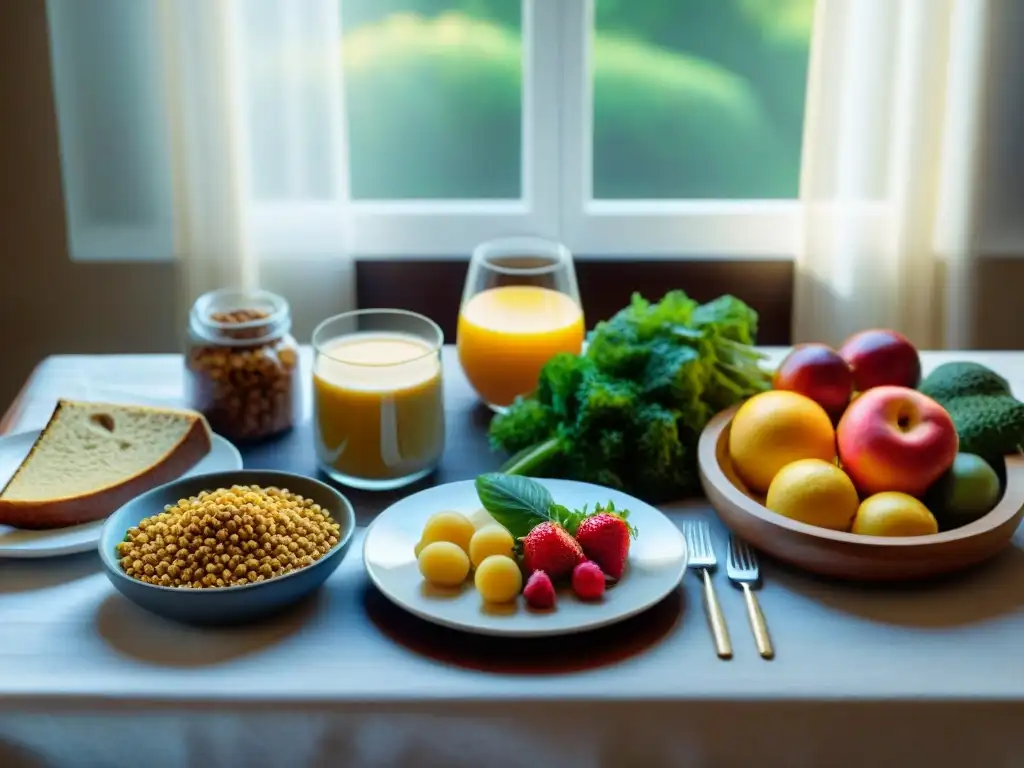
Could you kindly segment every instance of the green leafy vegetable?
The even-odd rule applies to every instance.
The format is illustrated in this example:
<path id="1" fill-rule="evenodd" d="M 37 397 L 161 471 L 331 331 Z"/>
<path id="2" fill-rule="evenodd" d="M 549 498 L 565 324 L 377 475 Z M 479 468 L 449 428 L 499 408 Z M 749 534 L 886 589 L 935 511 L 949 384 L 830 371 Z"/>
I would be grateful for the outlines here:
<path id="1" fill-rule="evenodd" d="M 585 355 L 558 354 L 542 369 L 535 394 L 518 400 L 490 423 L 489 439 L 493 448 L 512 454 L 502 470 L 511 475 L 560 476 L 624 490 L 650 501 L 662 501 L 698 492 L 696 442 L 711 415 L 771 386 L 769 374 L 760 366 L 764 356 L 754 348 L 758 316 L 748 305 L 729 295 L 702 305 L 677 289 L 654 304 L 635 294 L 630 304 L 590 333 Z"/>
<path id="2" fill-rule="evenodd" d="M 475 483 L 477 493 L 484 508 L 517 539 L 527 535 L 531 529 L 541 522 L 548 521 L 557 521 L 552 515 L 557 512 L 552 496 L 544 486 L 528 478 L 498 473 L 489 473 L 477 477 Z"/>
<path id="3" fill-rule="evenodd" d="M 500 473 L 489 473 L 476 477 L 475 485 L 481 503 L 494 519 L 508 530 L 516 540 L 524 537 L 537 525 L 544 522 L 557 523 L 566 529 L 571 535 L 575 535 L 580 523 L 587 517 L 602 512 L 614 513 L 625 519 L 629 514 L 628 510 L 616 510 L 613 501 L 605 505 L 597 504 L 589 513 L 586 505 L 581 510 L 573 510 L 555 502 L 549 491 L 541 484 L 527 477 Z"/>

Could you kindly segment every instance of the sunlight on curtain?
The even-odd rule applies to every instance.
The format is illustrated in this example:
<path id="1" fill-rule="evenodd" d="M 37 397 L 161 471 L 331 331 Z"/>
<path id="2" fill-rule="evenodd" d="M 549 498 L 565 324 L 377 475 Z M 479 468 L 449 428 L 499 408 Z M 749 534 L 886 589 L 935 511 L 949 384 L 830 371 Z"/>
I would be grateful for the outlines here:
<path id="1" fill-rule="evenodd" d="M 974 177 L 978 156 L 978 121 L 985 47 L 986 0 L 819 0 L 809 79 L 801 186 L 804 231 L 797 261 L 794 339 L 838 343 L 853 331 L 872 326 L 895 328 L 924 348 L 970 346 L 974 286 L 971 244 L 977 187 Z"/>
<path id="2" fill-rule="evenodd" d="M 172 173 L 175 207 L 175 248 L 181 267 L 182 299 L 187 307 L 202 293 L 220 287 L 255 289 L 260 283 L 259 261 L 253 252 L 247 230 L 246 203 L 249 184 L 246 150 L 250 134 L 245 124 L 240 73 L 240 55 L 235 34 L 234 4 L 218 0 L 162 0 L 159 21 L 166 54 L 165 72 L 168 120 L 171 134 Z"/>
<path id="3" fill-rule="evenodd" d="M 261 287 L 280 292 L 293 303 L 299 327 L 309 327 L 324 316 L 354 307 L 354 272 L 346 241 L 348 189 L 346 131 L 341 71 L 341 21 L 336 0 L 49 0 L 55 86 L 72 251 L 76 257 L 109 260 L 176 257 L 180 265 L 179 304 L 182 318 L 198 294 L 217 287 Z M 297 232 L 294 241 L 270 253 L 261 252 L 254 234 L 267 207 L 312 204 L 336 210 L 336 227 L 314 234 Z"/>
<path id="4" fill-rule="evenodd" d="M 304 311 L 315 305 L 322 315 L 354 305 L 354 282 L 343 226 L 347 187 L 343 102 L 341 90 L 341 28 L 337 0 L 244 0 L 163 0 L 162 29 L 167 43 L 171 124 L 175 127 L 174 158 L 177 222 L 177 252 L 181 261 L 185 305 L 205 290 L 220 286 L 262 287 L 281 292 Z M 313 250 L 298 243 L 287 259 L 263 259 L 251 245 L 254 205 L 266 203 L 326 203 L 338 205 L 338 230 Z"/>

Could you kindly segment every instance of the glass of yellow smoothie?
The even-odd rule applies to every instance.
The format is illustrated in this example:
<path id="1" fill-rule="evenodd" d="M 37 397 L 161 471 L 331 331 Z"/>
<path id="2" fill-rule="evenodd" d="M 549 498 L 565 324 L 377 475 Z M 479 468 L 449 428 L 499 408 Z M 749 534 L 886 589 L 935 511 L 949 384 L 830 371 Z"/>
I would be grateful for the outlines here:
<path id="1" fill-rule="evenodd" d="M 427 317 L 407 311 L 388 309 L 368 309 L 341 314 L 322 322 L 313 332 L 314 363 L 313 372 L 314 428 L 317 458 L 322 470 L 340 484 L 367 490 L 387 490 L 410 484 L 435 470 L 444 451 L 445 437 L 441 355 L 443 331 Z"/>
<path id="2" fill-rule="evenodd" d="M 516 396 L 529 394 L 535 389 L 540 371 L 549 358 L 560 352 L 581 353 L 585 327 L 572 255 L 564 245 L 535 237 L 515 237 L 486 242 L 476 248 L 471 258 L 461 304 L 457 332 L 457 347 L 461 366 L 470 383 L 484 402 L 497 412 L 510 405 Z"/>

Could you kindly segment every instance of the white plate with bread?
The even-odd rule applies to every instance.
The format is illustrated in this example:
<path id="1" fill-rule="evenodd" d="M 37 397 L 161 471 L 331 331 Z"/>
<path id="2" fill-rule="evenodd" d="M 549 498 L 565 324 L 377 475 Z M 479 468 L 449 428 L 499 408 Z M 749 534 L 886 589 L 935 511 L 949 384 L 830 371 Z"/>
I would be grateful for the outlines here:
<path id="1" fill-rule="evenodd" d="M 225 439 L 212 433 L 204 418 L 196 412 L 161 407 L 60 400 L 45 428 L 0 438 L 0 558 L 41 558 L 79 553 L 96 549 L 105 518 L 136 495 L 180 477 L 241 469 L 243 465 L 239 451 Z"/>

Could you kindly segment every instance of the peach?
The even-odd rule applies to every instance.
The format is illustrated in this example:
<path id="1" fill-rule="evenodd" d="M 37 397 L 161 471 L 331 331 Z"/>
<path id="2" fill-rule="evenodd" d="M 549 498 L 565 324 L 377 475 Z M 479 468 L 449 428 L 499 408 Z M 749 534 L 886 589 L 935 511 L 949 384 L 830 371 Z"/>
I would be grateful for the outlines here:
<path id="1" fill-rule="evenodd" d="M 901 386 L 879 386 L 864 392 L 849 405 L 837 426 L 837 444 L 840 463 L 861 493 L 867 495 L 893 490 L 919 497 L 952 465 L 958 450 L 958 437 L 951 417 L 938 403 L 920 392 Z"/>
<path id="2" fill-rule="evenodd" d="M 808 343 L 795 346 L 778 367 L 773 378 L 773 388 L 797 392 L 806 396 L 818 403 L 834 419 L 838 418 L 849 403 L 853 390 L 853 375 L 846 361 L 835 351 L 826 345 L 817 343 Z"/>

